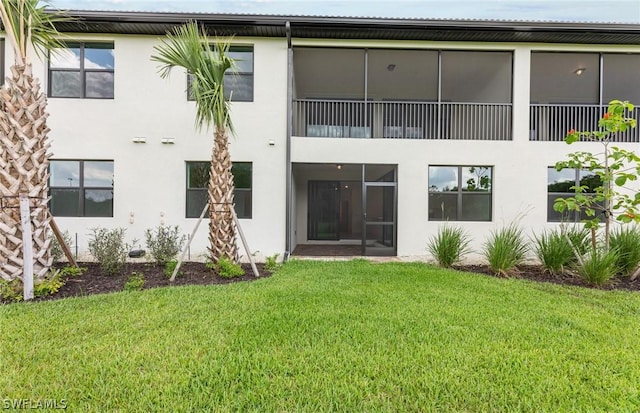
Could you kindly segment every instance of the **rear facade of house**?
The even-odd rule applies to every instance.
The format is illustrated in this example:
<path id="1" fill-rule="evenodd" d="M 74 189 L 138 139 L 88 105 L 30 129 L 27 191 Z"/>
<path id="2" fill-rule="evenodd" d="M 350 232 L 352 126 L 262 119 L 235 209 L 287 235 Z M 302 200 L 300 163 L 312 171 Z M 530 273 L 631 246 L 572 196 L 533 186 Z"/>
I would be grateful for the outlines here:
<path id="1" fill-rule="evenodd" d="M 195 19 L 213 34 L 234 35 L 230 54 L 238 61 L 238 73 L 226 78 L 236 133 L 230 140 L 236 187 L 235 207 L 252 251 L 260 257 L 291 254 L 317 244 L 347 249 L 358 255 L 425 256 L 427 239 L 446 221 L 466 227 L 478 250 L 490 231 L 516 220 L 531 233 L 555 226 L 560 221 L 579 221 L 579 215 L 560 216 L 552 207 L 554 198 L 569 195 L 571 185 L 598 185 L 590 172 L 573 170 L 555 171 L 553 165 L 574 150 L 599 150 L 598 144 L 583 142 L 569 146 L 562 141 L 568 129 L 593 130 L 611 98 L 640 103 L 640 29 L 637 25 L 369 19 L 77 11 L 75 22 L 62 24 L 66 47 L 33 67 L 48 95 L 53 156 L 50 165 L 51 210 L 61 230 L 68 231 L 79 254 L 85 256 L 91 227 L 126 228 L 128 240 L 144 245 L 144 230 L 161 225 L 178 225 L 184 234 L 191 232 L 206 202 L 206 186 L 213 132 L 194 128 L 195 103 L 189 99 L 187 73 L 175 69 L 168 80 L 159 78 L 157 64 L 150 59 L 164 32 L 184 22 Z M 207 248 L 207 223 L 197 231 L 189 252 L 191 259 L 201 259 Z M 634 130 L 617 137 L 620 146 L 632 149 L 638 145 L 640 134 Z M 4 68 L 6 74 L 14 58 L 7 47 Z"/>

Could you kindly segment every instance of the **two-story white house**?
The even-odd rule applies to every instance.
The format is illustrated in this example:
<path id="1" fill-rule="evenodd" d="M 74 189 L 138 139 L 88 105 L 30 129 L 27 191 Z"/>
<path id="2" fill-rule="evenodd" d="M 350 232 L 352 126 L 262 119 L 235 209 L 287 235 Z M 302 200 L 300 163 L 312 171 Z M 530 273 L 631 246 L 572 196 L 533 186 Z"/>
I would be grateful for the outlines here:
<path id="1" fill-rule="evenodd" d="M 356 255 L 425 256 L 427 240 L 445 220 L 467 227 L 478 249 L 490 231 L 517 219 L 534 233 L 576 216 L 561 217 L 552 208 L 553 201 L 577 182 L 594 182 L 586 171 L 554 171 L 551 167 L 571 151 L 600 149 L 591 142 L 567 146 L 562 140 L 569 129 L 593 129 L 611 98 L 640 102 L 640 25 L 446 20 L 72 11 L 77 20 L 59 25 L 66 34 L 66 49 L 37 64 L 35 70 L 48 94 L 53 157 L 51 164 L 51 209 L 60 227 L 71 233 L 81 255 L 86 252 L 90 227 L 126 227 L 129 239 L 143 240 L 144 230 L 160 224 L 179 225 L 185 234 L 191 231 L 206 201 L 205 186 L 213 132 L 194 129 L 194 102 L 189 99 L 186 73 L 176 70 L 168 81 L 161 79 L 151 58 L 161 36 L 175 26 L 194 19 L 215 35 L 234 35 L 231 55 L 238 60 L 238 75 L 228 77 L 228 89 L 233 91 L 232 116 L 237 131 L 230 144 L 236 184 L 236 210 L 252 250 L 263 255 L 301 253 L 310 245 L 324 245 Z M 195 237 L 189 254 L 195 260 L 207 250 L 207 227 L 202 225 Z M 635 129 L 618 138 L 622 147 L 637 147 L 640 135 Z M 4 61 L 5 74 L 13 59 L 8 49 Z"/>

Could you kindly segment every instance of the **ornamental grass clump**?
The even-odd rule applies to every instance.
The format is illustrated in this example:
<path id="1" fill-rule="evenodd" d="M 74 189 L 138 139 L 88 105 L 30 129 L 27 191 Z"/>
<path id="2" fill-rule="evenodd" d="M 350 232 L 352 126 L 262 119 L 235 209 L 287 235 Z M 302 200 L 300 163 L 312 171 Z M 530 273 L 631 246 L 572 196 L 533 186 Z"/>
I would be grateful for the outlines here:
<path id="1" fill-rule="evenodd" d="M 617 265 L 619 258 L 617 250 L 606 250 L 602 248 L 591 249 L 591 251 L 582 257 L 580 264 L 576 266 L 576 271 L 584 281 L 591 285 L 600 286 L 604 284 L 612 278 L 618 271 Z"/>
<path id="2" fill-rule="evenodd" d="M 623 226 L 612 232 L 610 240 L 610 249 L 616 251 L 618 255 L 617 265 L 618 269 L 623 276 L 631 276 L 640 264 L 640 229 L 636 226 Z"/>
<path id="3" fill-rule="evenodd" d="M 439 266 L 449 268 L 454 264 L 460 262 L 464 255 L 470 253 L 470 239 L 468 235 L 462 228 L 451 226 L 445 224 L 439 228 L 437 233 L 430 238 L 427 245 L 428 250 L 436 260 Z"/>
<path id="4" fill-rule="evenodd" d="M 522 229 L 515 224 L 511 224 L 496 231 L 492 231 L 488 239 L 484 245 L 483 253 L 488 262 L 491 269 L 496 275 L 509 276 L 509 272 L 524 262 L 529 248 Z"/>
<path id="5" fill-rule="evenodd" d="M 550 231 L 544 231 L 542 234 L 534 236 L 534 251 L 545 271 L 553 275 L 558 275 L 563 273 L 566 268 L 576 263 L 577 259 L 576 254 L 581 255 L 585 254 L 589 246 L 589 231 L 584 228 L 576 227 L 554 229 Z"/>

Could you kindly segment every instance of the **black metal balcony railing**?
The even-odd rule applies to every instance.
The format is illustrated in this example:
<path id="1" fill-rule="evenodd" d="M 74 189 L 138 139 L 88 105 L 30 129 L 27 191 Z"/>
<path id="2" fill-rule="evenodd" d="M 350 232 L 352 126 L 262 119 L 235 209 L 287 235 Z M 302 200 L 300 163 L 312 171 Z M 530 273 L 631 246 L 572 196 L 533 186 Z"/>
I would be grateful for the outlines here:
<path id="1" fill-rule="evenodd" d="M 299 99 L 294 101 L 294 136 L 408 139 L 455 139 L 478 140 L 512 140 L 512 104 L 479 103 L 376 101 Z"/>
<path id="2" fill-rule="evenodd" d="M 598 121 L 606 111 L 606 106 L 596 105 L 552 104 L 530 104 L 530 141 L 563 141 L 568 132 L 572 129 L 579 131 L 592 131 L 598 129 Z M 635 128 L 611 137 L 612 142 L 640 142 L 640 129 Z M 637 119 L 639 111 L 637 107 L 631 115 L 631 116 Z"/>

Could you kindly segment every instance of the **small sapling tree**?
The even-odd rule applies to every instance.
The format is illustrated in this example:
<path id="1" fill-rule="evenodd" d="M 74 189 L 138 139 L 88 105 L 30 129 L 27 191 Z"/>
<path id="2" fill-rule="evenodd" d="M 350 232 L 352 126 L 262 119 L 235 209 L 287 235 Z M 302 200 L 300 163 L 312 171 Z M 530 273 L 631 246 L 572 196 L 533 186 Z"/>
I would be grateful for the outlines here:
<path id="1" fill-rule="evenodd" d="M 591 230 L 594 250 L 596 246 L 596 230 L 604 223 L 603 242 L 602 244 L 607 251 L 610 245 L 612 223 L 616 220 L 622 223 L 640 222 L 640 192 L 628 186 L 630 182 L 637 181 L 640 170 L 640 158 L 635 152 L 611 145 L 618 137 L 636 126 L 636 120 L 631 116 L 635 106 L 627 101 L 614 100 L 609 103 L 607 111 L 598 122 L 598 129 L 593 131 L 582 131 L 570 130 L 564 139 L 568 145 L 580 141 L 591 141 L 600 143 L 602 150 L 596 153 L 585 151 L 580 151 L 569 154 L 568 159 L 556 163 L 555 169 L 559 171 L 568 168 L 589 171 L 599 177 L 600 184 L 593 193 L 587 193 L 589 185 L 578 185 L 570 188 L 575 191 L 575 196 L 567 198 L 559 198 L 554 201 L 554 209 L 562 213 L 572 211 L 585 214 L 588 218 L 583 220 L 585 227 Z"/>

